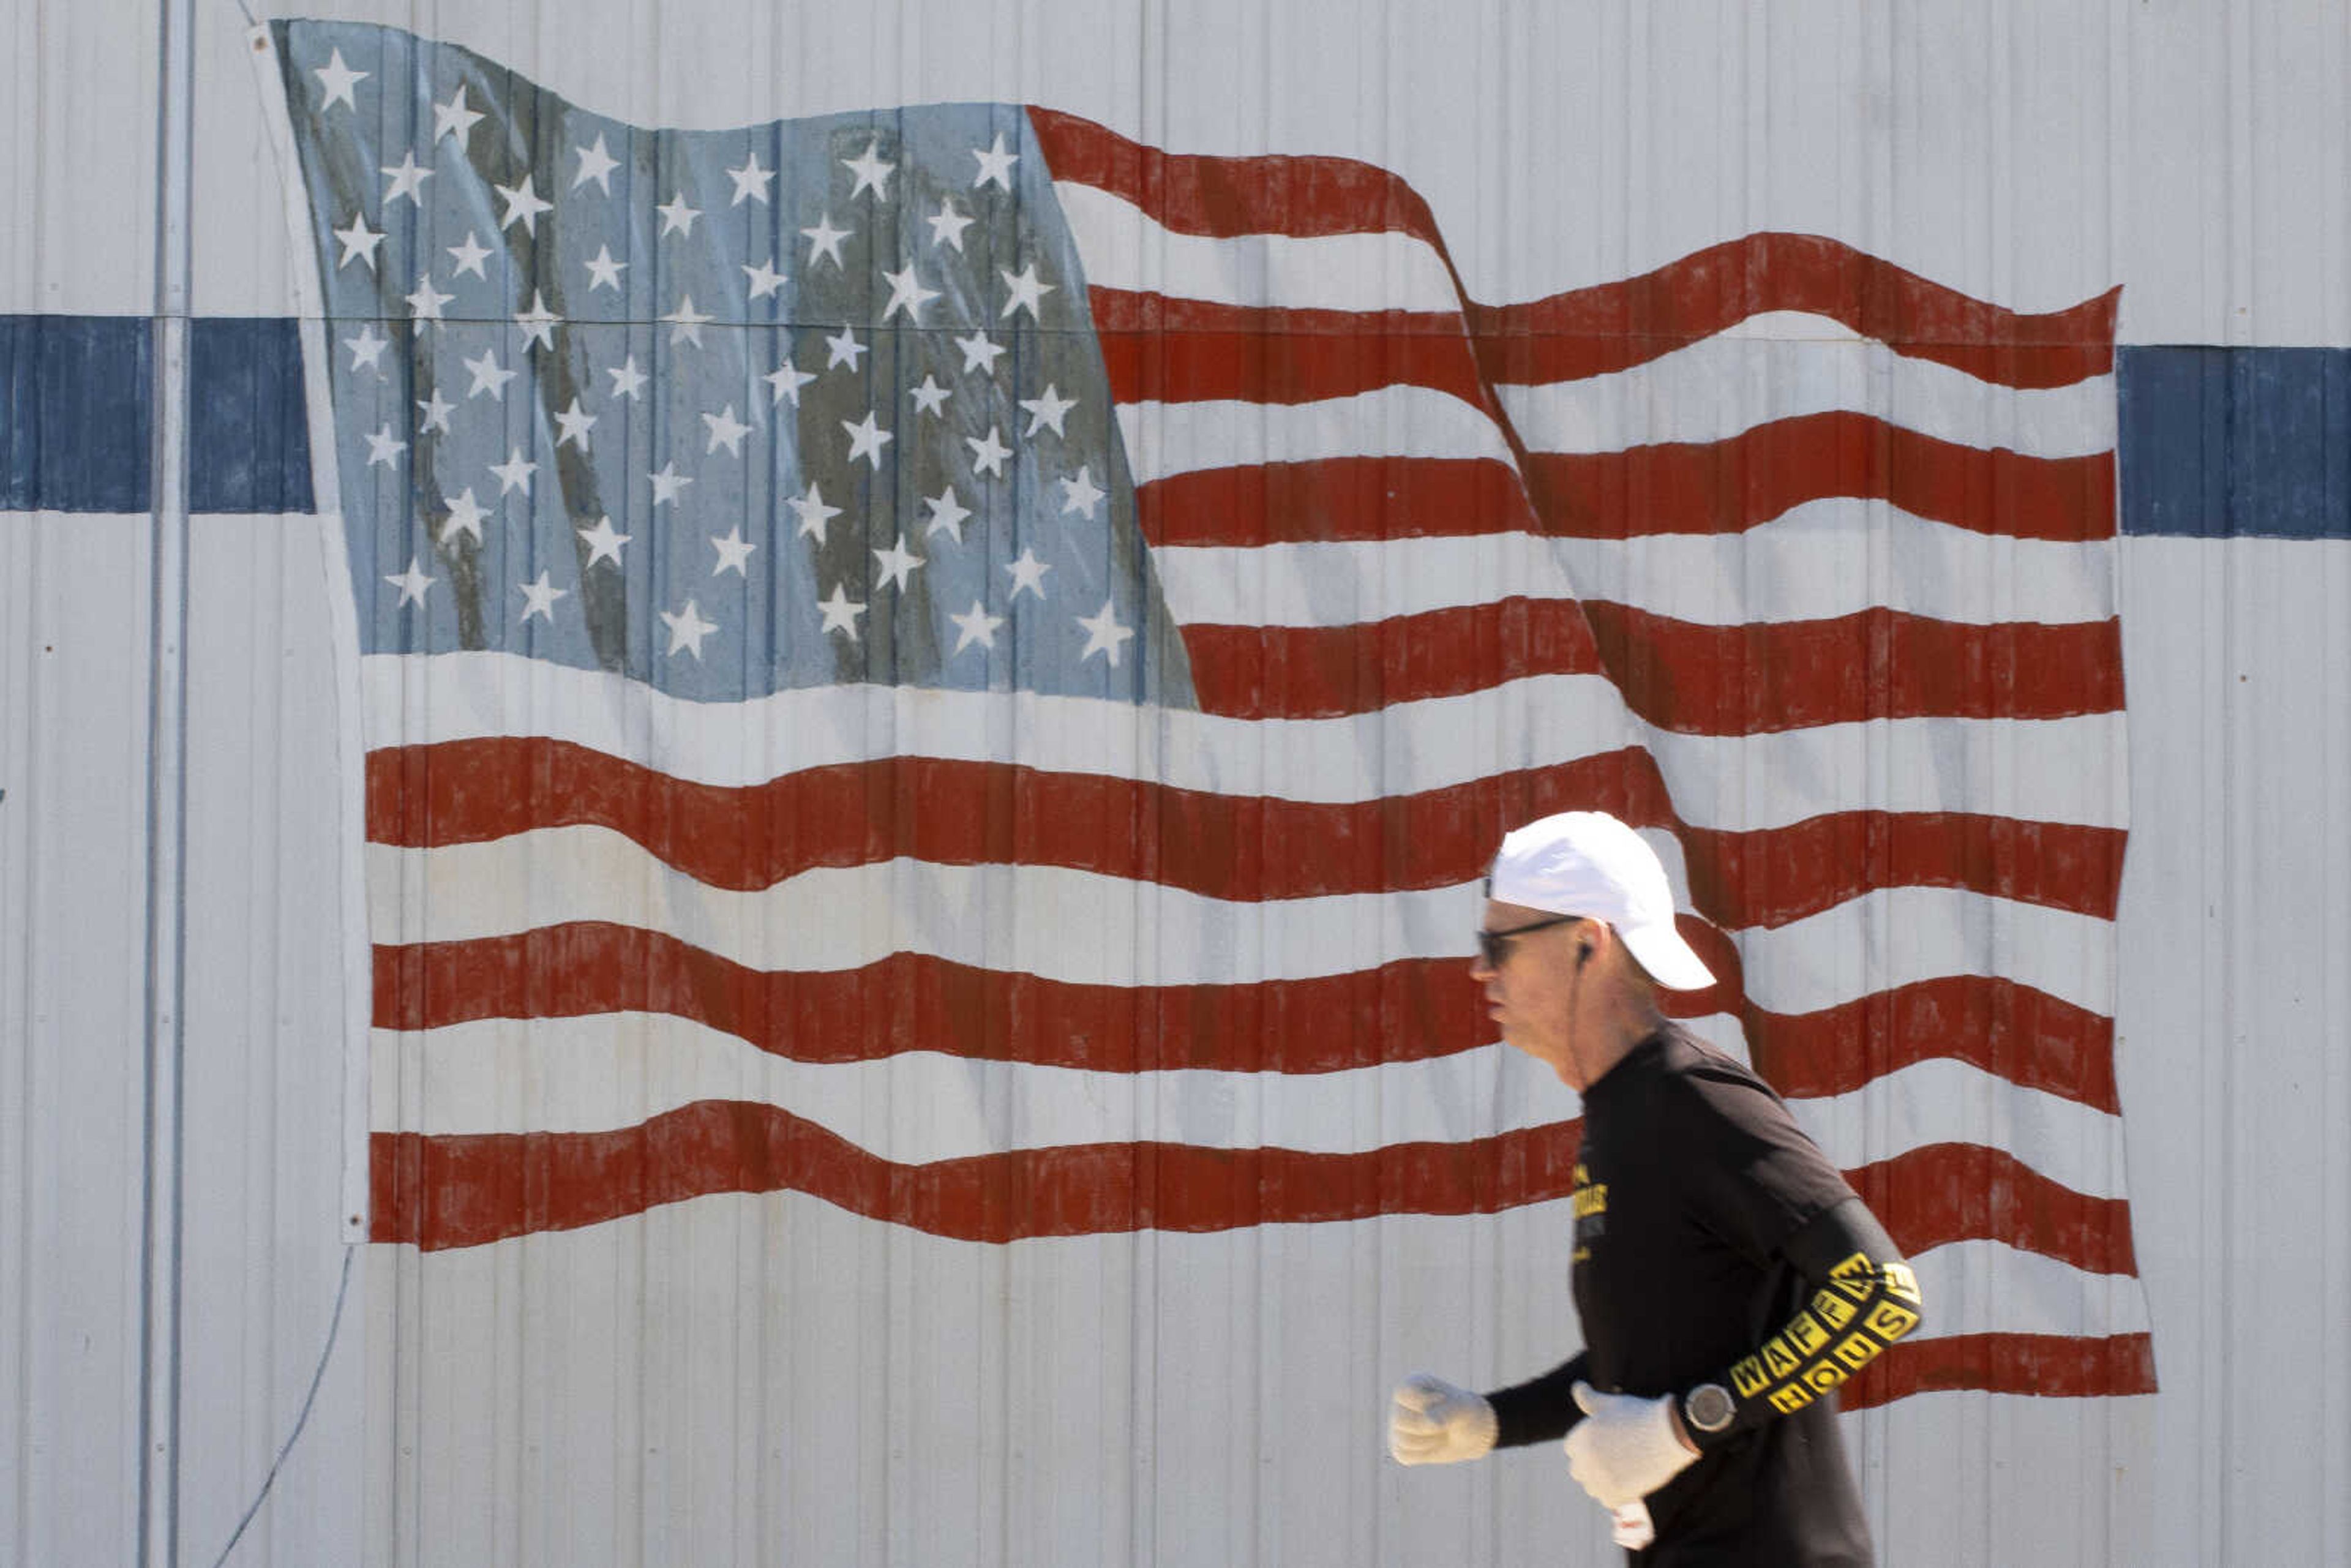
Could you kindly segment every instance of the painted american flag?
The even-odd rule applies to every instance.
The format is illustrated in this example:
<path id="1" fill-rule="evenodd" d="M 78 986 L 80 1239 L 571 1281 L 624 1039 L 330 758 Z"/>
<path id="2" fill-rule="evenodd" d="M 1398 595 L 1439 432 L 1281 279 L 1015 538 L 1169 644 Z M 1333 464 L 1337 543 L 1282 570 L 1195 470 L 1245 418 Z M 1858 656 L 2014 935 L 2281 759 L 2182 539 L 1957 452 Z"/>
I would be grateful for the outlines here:
<path id="1" fill-rule="evenodd" d="M 701 132 L 640 129 L 575 107 L 474 53 L 374 26 L 281 22 L 273 30 L 326 315 L 327 494 L 340 494 L 360 652 L 372 995 L 370 1182 L 375 1240 L 437 1251 L 601 1223 L 712 1193 L 800 1190 L 875 1220 L 976 1243 L 1502 1210 L 1568 1193 L 1577 1127 L 1541 1071 L 1493 1042 L 1465 964 L 1484 863 L 1505 828 L 1573 805 L 1624 814 L 1665 853 L 1719 987 L 1679 1010 L 1769 1075 L 1912 1254 L 1931 1306 L 1928 1325 L 1844 1392 L 1848 1408 L 1935 1387 L 2083 1396 L 2152 1389 L 2152 1351 L 2133 1263 L 2110 1020 L 2126 793 L 2114 538 L 2113 295 L 2035 317 L 1967 298 L 1826 238 L 1762 233 L 1611 285 L 1499 307 L 1468 299 L 1425 200 L 1383 170 L 1339 158 L 1178 156 L 1049 109 L 946 104 Z"/>

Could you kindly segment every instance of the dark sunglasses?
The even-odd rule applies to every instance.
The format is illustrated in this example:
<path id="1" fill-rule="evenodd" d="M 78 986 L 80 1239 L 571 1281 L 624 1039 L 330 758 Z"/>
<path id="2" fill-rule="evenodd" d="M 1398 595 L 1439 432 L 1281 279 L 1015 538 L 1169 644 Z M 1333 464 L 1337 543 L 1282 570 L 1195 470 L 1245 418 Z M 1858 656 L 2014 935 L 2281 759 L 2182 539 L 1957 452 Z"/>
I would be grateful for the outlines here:
<path id="1" fill-rule="evenodd" d="M 1516 937 L 1560 925 L 1578 922 L 1587 917 L 1572 915 L 1563 915 L 1500 931 L 1479 928 L 1474 932 L 1485 968 L 1499 969 L 1507 957 L 1510 941 Z"/>

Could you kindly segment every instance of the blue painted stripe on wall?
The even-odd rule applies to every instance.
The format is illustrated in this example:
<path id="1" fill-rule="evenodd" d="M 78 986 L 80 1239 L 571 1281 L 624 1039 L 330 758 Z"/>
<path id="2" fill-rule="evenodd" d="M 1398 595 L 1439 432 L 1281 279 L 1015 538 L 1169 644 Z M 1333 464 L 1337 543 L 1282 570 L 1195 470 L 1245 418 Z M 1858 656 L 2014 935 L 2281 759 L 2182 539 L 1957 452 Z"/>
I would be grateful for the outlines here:
<path id="1" fill-rule="evenodd" d="M 298 322 L 291 319 L 195 318 L 190 322 L 190 508 L 195 512 L 269 513 L 313 510 L 308 420 Z"/>
<path id="2" fill-rule="evenodd" d="M 2125 534 L 2222 538 L 2351 538 L 2351 349 L 2142 347 L 2117 349 L 2120 527 Z"/>
<path id="3" fill-rule="evenodd" d="M 2120 528 L 2127 535 L 2351 538 L 2351 349 L 2124 347 L 2116 350 Z M 148 508 L 153 330 L 145 317 L 0 316 L 0 509 L 138 511 Z M 298 322 L 290 319 L 198 318 L 191 323 L 191 508 L 199 512 L 308 512 L 313 505 Z"/>
<path id="4" fill-rule="evenodd" d="M 0 315 L 0 509 L 138 512 L 150 506 L 152 326 L 145 318 Z"/>
<path id="5" fill-rule="evenodd" d="M 153 322 L 145 317 L 0 316 L 0 511 L 136 512 L 150 508 L 154 350 Z M 196 512 L 308 512 L 313 506 L 298 323 L 290 319 L 198 318 L 190 322 L 189 500 Z"/>

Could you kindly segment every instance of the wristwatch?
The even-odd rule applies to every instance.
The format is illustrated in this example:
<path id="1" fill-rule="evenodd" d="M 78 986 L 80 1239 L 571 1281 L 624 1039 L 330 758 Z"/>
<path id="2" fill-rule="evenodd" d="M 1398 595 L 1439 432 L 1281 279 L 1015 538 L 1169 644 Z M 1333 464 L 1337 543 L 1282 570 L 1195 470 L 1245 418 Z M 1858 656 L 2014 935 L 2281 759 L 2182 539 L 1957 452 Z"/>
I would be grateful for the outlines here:
<path id="1" fill-rule="evenodd" d="M 1719 1384 L 1708 1383 L 1692 1389 L 1682 1400 L 1682 1414 L 1686 1424 L 1695 1431 L 1710 1435 L 1721 1432 L 1730 1425 L 1736 1410 L 1730 1393 Z"/>

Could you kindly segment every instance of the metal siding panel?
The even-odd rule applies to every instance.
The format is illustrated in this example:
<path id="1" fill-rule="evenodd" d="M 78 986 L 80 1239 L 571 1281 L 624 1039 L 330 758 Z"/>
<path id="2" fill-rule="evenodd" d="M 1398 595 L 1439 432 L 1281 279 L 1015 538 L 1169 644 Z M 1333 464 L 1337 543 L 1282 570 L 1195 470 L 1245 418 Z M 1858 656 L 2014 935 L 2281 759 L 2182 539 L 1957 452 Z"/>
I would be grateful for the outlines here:
<path id="1" fill-rule="evenodd" d="M 102 0 L 87 5 L 32 0 L 10 7 L 0 127 L 9 147 L 24 151 L 0 167 L 0 209 L 13 217 L 0 244 L 0 310 L 112 315 L 148 308 L 154 295 L 156 130 L 160 75 L 156 6 L 139 0 Z"/>
<path id="2" fill-rule="evenodd" d="M 191 1560 L 211 1561 L 227 1542 L 301 1415 L 327 1344 L 341 1276 L 345 976 L 341 938 L 343 835 L 359 831 L 339 814 L 335 660 L 327 655 L 330 541 L 316 518 L 225 516 L 194 518 L 191 530 L 187 894 L 182 1545 Z M 329 1365 L 298 1449 L 238 1546 L 237 1561 L 303 1563 L 349 1558 L 358 1512 L 363 1280 L 354 1277 Z"/>
<path id="3" fill-rule="evenodd" d="M 0 1224 L 0 1408 L 6 1411 L 9 1486 L 0 1490 L 0 1554 L 19 1563 L 130 1562 L 137 1552 L 141 1322 L 144 903 L 146 834 L 148 520 L 141 516 L 0 513 L 0 580 L 8 597 L 1 619 L 0 757 L 0 1157 L 7 1160 Z"/>

